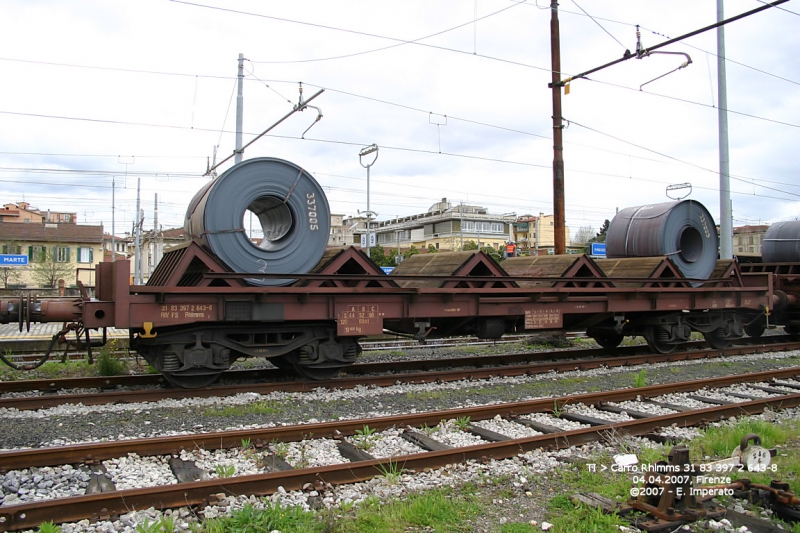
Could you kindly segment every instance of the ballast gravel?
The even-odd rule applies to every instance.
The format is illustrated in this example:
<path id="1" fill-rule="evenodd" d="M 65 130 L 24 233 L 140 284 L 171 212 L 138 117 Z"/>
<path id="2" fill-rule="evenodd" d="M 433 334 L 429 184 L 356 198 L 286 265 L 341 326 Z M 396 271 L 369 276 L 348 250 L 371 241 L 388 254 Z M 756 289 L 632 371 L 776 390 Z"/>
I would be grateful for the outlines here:
<path id="1" fill-rule="evenodd" d="M 399 384 L 385 388 L 359 387 L 348 391 L 319 389 L 306 393 L 243 394 L 228 398 L 170 400 L 156 403 L 103 406 L 66 406 L 35 412 L 0 409 L 0 422 L 5 426 L 0 445 L 6 449 L 43 446 L 245 428 L 257 428 L 349 418 L 360 418 L 525 400 L 630 386 L 639 369 L 632 366 L 522 377 L 414 385 Z M 558 468 L 564 460 L 575 461 L 607 448 L 600 443 L 550 452 L 536 450 L 508 460 L 456 465 L 433 471 L 404 474 L 398 479 L 376 478 L 360 484 L 302 492 L 280 491 L 268 499 L 220 497 L 220 504 L 206 508 L 200 517 L 188 509 L 169 510 L 163 514 L 174 518 L 178 531 L 185 531 L 200 518 L 216 516 L 249 503 L 259 506 L 268 501 L 311 508 L 361 502 L 371 495 L 386 497 L 505 475 L 524 498 L 538 474 Z M 61 494 L 81 494 L 93 474 L 84 470 L 63 467 L 10 472 L 0 477 L 0 506 Z M 709 362 L 685 362 L 646 366 L 648 384 L 797 366 L 797 352 L 719 358 Z M 165 457 L 147 458 L 128 456 L 106 462 L 107 477 L 123 488 L 176 482 Z M 260 472 L 256 459 L 239 450 L 215 451 L 196 450 L 182 453 L 181 458 L 193 461 L 209 477 Z M 344 461 L 332 441 L 310 439 L 283 450 L 289 463 L 330 464 Z M 146 518 L 152 520 L 162 515 L 153 509 L 129 513 L 115 522 L 64 524 L 63 533 L 82 531 L 133 532 Z M 404 428 L 394 428 L 371 435 L 368 452 L 377 457 L 392 457 L 422 451 L 398 436 Z M 483 442 L 480 438 L 460 430 L 458 421 L 447 421 L 432 429 L 432 437 L 458 447 Z M 529 428 L 503 419 L 472 422 L 481 427 L 517 438 L 538 434 Z M 274 407 L 274 414 L 221 416 L 221 406 L 243 406 L 262 401 Z M 523 416 L 561 429 L 574 429 L 587 426 L 540 413 Z M 655 399 L 667 403 L 697 407 L 709 407 L 682 394 L 669 394 Z M 673 412 L 651 404 L 620 401 L 620 407 L 659 414 Z M 662 434 L 688 440 L 700 433 L 695 428 L 662 428 Z M 586 415 L 606 419 L 622 416 L 584 406 Z M 501 511 L 497 516 L 513 519 L 514 513 Z M 519 509 L 519 501 L 510 508 Z M 788 411 L 790 417 L 799 413 Z"/>

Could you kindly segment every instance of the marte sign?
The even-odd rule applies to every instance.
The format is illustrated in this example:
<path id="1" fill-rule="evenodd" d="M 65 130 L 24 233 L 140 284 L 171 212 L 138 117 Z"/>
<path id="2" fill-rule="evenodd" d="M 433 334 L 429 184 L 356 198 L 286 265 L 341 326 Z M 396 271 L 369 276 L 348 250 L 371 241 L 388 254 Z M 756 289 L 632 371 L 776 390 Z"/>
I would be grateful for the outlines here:
<path id="1" fill-rule="evenodd" d="M 24 266 L 28 265 L 28 255 L 12 254 L 0 254 L 0 266 Z"/>

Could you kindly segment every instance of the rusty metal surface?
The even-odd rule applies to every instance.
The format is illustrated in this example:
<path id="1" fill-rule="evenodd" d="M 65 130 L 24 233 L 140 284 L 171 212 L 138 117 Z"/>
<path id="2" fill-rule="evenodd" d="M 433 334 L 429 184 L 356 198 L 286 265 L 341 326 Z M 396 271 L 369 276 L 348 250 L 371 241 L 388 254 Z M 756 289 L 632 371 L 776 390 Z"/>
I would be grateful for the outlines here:
<path id="1" fill-rule="evenodd" d="M 538 256 L 509 257 L 502 264 L 503 269 L 512 277 L 540 278 L 529 280 L 520 280 L 516 282 L 520 287 L 531 288 L 545 287 L 574 286 L 610 287 L 612 284 L 606 280 L 600 280 L 605 277 L 594 261 L 588 255 L 544 255 Z M 565 278 L 574 278 L 571 282 Z"/>
<path id="2" fill-rule="evenodd" d="M 608 278 L 642 278 L 640 282 L 615 280 L 614 285 L 618 287 L 641 287 L 647 283 L 646 279 L 657 277 L 681 278 L 682 276 L 666 257 L 644 257 L 636 258 L 595 259 L 595 262 Z"/>
<path id="3" fill-rule="evenodd" d="M 435 279 L 455 275 L 477 254 L 483 252 L 469 251 L 460 251 L 457 252 L 415 254 L 402 261 L 392 272 L 393 276 L 420 276 L 421 279 L 401 279 L 397 284 L 402 287 L 427 288 L 441 287 L 444 279 Z"/>
<path id="4" fill-rule="evenodd" d="M 11 506 L 0 508 L 0 531 L 20 530 L 53 519 L 59 522 L 74 521 L 89 517 L 112 518 L 135 508 L 157 507 L 161 508 L 208 504 L 215 501 L 217 493 L 266 495 L 277 491 L 279 486 L 287 490 L 299 490 L 307 483 L 345 484 L 360 481 L 382 474 L 396 457 L 299 470 L 193 482 L 154 488 L 128 490 Z M 742 403 L 610 424 L 558 433 L 404 456 L 403 469 L 419 470 L 472 460 L 501 459 L 517 456 L 521 452 L 544 447 L 561 448 L 595 441 L 610 433 L 640 435 L 661 427 L 673 425 L 686 426 L 746 414 L 756 414 L 767 408 L 793 407 L 800 404 L 800 393 Z M 552 399 L 515 404 L 430 413 L 408 417 L 391 417 L 375 420 L 348 421 L 336 427 L 345 434 L 351 434 L 366 422 L 377 429 L 400 424 L 438 423 L 442 418 L 466 415 L 478 419 L 499 415 L 508 416 L 529 411 L 533 404 L 547 402 L 547 409 L 552 409 Z M 593 403 L 600 400 L 615 401 L 635 397 L 636 393 L 659 394 L 667 391 L 661 386 L 561 398 L 565 402 Z M 274 436 L 301 439 L 313 427 L 315 437 L 328 435 L 334 423 L 267 430 Z M 214 446 L 239 445 L 243 433 L 239 433 L 232 443 L 228 435 L 216 434 L 212 437 Z M 677 390 L 710 385 L 709 379 L 675 385 Z M 757 379 L 757 375 L 737 376 L 741 381 Z M 729 384 L 730 377 L 722 380 L 719 385 Z M 196 437 L 190 446 L 200 445 Z M 125 441 L 130 445 L 137 441 Z"/>

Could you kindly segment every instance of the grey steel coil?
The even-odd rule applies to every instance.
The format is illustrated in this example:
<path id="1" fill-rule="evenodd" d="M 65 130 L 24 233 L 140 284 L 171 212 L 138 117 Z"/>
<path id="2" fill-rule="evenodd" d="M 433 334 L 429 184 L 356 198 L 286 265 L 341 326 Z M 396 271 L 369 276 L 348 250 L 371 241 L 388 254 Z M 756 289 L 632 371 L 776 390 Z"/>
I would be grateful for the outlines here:
<path id="1" fill-rule="evenodd" d="M 244 273 L 262 272 L 272 274 L 305 274 L 315 266 L 322 256 L 327 245 L 330 228 L 330 209 L 325 195 L 320 185 L 308 172 L 293 163 L 275 158 L 254 158 L 236 165 L 202 188 L 193 198 L 188 207 L 184 224 L 187 235 L 208 249 L 235 272 Z M 244 228 L 244 216 L 248 210 L 258 218 L 264 234 L 262 241 L 258 246 L 250 240 Z M 267 286 L 288 285 L 295 279 L 252 278 L 247 280 L 249 284 Z"/>
<path id="2" fill-rule="evenodd" d="M 629 257 L 668 256 L 686 278 L 707 279 L 714 270 L 718 256 L 718 237 L 713 217 L 703 205 L 693 200 L 679 201 L 625 208 L 618 213 L 612 221 L 607 232 L 606 242 L 607 258 Z"/>
<path id="3" fill-rule="evenodd" d="M 778 262 L 800 262 L 800 221 L 784 221 L 775 223 L 768 228 L 765 234 L 762 244 L 762 260 L 767 263 Z"/>

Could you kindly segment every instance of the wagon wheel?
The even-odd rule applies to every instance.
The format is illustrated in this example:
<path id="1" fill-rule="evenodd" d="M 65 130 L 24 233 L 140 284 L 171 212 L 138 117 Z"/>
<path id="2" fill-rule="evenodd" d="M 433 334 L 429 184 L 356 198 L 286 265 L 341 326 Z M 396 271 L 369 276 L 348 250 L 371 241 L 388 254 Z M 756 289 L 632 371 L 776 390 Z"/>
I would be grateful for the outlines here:
<path id="1" fill-rule="evenodd" d="M 720 328 L 719 328 L 709 332 L 703 332 L 703 336 L 705 340 L 711 347 L 715 349 L 722 350 L 728 347 L 731 343 L 731 339 L 726 339 L 721 336 Z"/>
<path id="2" fill-rule="evenodd" d="M 593 332 L 591 335 L 594 340 L 602 347 L 608 349 L 612 349 L 618 347 L 624 338 L 624 335 L 612 332 Z"/>
<path id="3" fill-rule="evenodd" d="M 665 336 L 666 332 L 664 329 L 658 326 L 646 326 L 644 333 L 644 337 L 647 342 L 648 346 L 653 352 L 665 354 L 673 352 L 677 346 L 676 344 L 670 344 L 665 341 L 663 337 Z"/>
<path id="4" fill-rule="evenodd" d="M 218 379 L 222 373 L 222 372 L 207 374 L 181 374 L 163 373 L 162 374 L 169 383 L 176 387 L 190 389 L 196 389 L 208 386 Z"/>
<path id="5" fill-rule="evenodd" d="M 762 336 L 766 329 L 766 325 L 762 323 L 755 323 L 753 324 L 749 324 L 744 327 L 745 333 L 750 337 L 754 339 L 758 339 Z"/>

